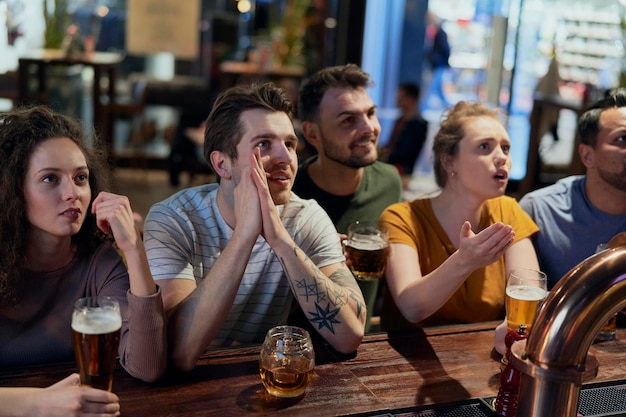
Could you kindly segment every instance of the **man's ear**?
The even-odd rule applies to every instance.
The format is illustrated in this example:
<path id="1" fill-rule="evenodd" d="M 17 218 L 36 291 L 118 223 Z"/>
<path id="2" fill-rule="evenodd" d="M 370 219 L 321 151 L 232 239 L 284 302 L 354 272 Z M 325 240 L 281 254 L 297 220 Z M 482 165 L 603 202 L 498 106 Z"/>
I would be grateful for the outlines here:
<path id="1" fill-rule="evenodd" d="M 223 179 L 231 179 L 231 168 L 230 159 L 226 157 L 224 153 L 220 151 L 213 151 L 210 155 L 210 159 L 211 165 L 218 176 Z"/>
<path id="2" fill-rule="evenodd" d="M 313 147 L 317 148 L 320 142 L 320 136 L 319 127 L 316 123 L 308 121 L 304 121 L 301 125 L 301 129 L 303 134 L 305 138 Z"/>
<path id="3" fill-rule="evenodd" d="M 579 144 L 578 149 L 578 153 L 581 160 L 584 165 L 587 169 L 595 167 L 594 154 L 594 149 L 590 145 L 584 144 Z"/>

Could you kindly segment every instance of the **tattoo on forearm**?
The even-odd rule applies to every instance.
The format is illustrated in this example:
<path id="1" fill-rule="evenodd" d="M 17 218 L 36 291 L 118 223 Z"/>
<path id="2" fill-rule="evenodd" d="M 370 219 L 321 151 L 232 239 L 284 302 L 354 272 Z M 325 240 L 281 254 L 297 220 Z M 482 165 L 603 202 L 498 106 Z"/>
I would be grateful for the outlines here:
<path id="1" fill-rule="evenodd" d="M 295 286 L 296 290 L 296 294 L 304 296 L 307 302 L 309 301 L 309 297 L 315 297 L 315 302 L 320 302 L 326 300 L 326 293 L 321 291 L 320 290 L 318 285 L 315 281 L 311 284 L 308 284 L 306 278 L 301 280 L 296 280 Z"/>
<path id="2" fill-rule="evenodd" d="M 319 303 L 315 303 L 316 312 L 309 311 L 310 319 L 311 323 L 318 325 L 318 331 L 325 327 L 328 328 L 331 333 L 335 334 L 334 324 L 340 324 L 341 322 L 335 318 L 339 312 L 340 307 L 333 310 L 330 309 L 330 303 L 327 303 L 325 308 L 322 308 Z"/>
<path id="3" fill-rule="evenodd" d="M 356 310 L 357 317 L 361 317 L 365 310 L 365 304 L 359 300 L 357 296 L 352 292 L 351 293 L 350 291 L 349 296 L 355 303 L 357 307 L 357 312 Z"/>
<path id="4" fill-rule="evenodd" d="M 335 271 L 330 277 L 326 277 L 312 261 L 309 257 L 304 254 L 304 262 L 309 265 L 315 275 L 293 280 L 285 266 L 285 259 L 278 257 L 295 296 L 303 298 L 308 302 L 313 302 L 317 311 L 307 311 L 311 323 L 319 325 L 318 329 L 328 328 L 331 333 L 335 334 L 334 325 L 341 323 L 336 318 L 341 308 L 351 299 L 356 305 L 356 313 L 358 318 L 364 314 L 365 308 L 364 304 L 354 292 L 360 290 L 356 284 L 352 275 L 347 268 Z M 299 247 L 294 247 L 294 256 L 303 253 Z M 336 284 L 331 287 L 326 285 L 328 278 Z"/>

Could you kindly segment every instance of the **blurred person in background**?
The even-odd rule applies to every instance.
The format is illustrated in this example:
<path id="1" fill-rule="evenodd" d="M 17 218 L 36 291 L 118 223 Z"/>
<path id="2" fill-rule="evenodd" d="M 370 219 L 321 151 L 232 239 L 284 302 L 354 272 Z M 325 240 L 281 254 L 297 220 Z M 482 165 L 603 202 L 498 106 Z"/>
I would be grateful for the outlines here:
<path id="1" fill-rule="evenodd" d="M 428 122 L 419 114 L 418 106 L 420 91 L 419 87 L 413 83 L 403 83 L 398 87 L 397 94 L 397 106 L 401 112 L 400 116 L 396 120 L 389 141 L 385 147 L 381 148 L 380 155 L 380 159 L 395 166 L 401 175 L 411 175 L 417 160 L 426 141 L 428 129 Z"/>
<path id="2" fill-rule="evenodd" d="M 451 50 L 447 34 L 443 28 L 442 23 L 440 18 L 431 12 L 427 12 L 426 19 L 425 51 L 427 62 L 429 63 L 430 77 L 427 83 L 428 88 L 422 102 L 421 110 L 423 112 L 430 108 L 439 109 L 447 109 L 450 105 L 444 91 L 444 78 L 449 67 L 449 61 Z M 439 107 L 433 106 L 433 99 L 437 100 Z"/>

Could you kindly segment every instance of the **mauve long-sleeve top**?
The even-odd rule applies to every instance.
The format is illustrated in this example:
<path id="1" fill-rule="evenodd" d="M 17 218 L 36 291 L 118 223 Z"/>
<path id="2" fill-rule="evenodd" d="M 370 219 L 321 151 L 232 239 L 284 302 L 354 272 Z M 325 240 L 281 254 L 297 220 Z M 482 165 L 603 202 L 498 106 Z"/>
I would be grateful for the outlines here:
<path id="1" fill-rule="evenodd" d="M 119 300 L 122 322 L 119 350 L 120 363 L 132 376 L 145 381 L 154 381 L 161 377 L 167 365 L 166 319 L 160 290 L 151 296 L 139 297 L 131 294 L 127 270 L 121 257 L 110 242 L 105 242 L 88 258 L 77 253 L 72 262 L 59 270 L 44 273 L 25 270 L 21 278 L 24 289 L 18 305 L 0 305 L 0 369 L 27 367 L 75 360 L 72 345 L 71 322 L 74 303 L 79 298 L 90 296 L 109 296 Z"/>

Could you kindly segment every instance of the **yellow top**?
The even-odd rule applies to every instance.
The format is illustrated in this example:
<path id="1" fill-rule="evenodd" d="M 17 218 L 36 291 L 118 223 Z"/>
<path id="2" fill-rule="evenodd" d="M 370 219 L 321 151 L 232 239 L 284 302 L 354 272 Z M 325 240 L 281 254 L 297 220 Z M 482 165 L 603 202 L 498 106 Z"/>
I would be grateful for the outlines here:
<path id="1" fill-rule="evenodd" d="M 402 316 L 388 292 L 384 296 L 381 318 L 382 327 L 386 330 L 391 330 L 447 324 L 458 324 L 503 319 L 505 314 L 504 302 L 506 279 L 504 256 L 489 266 L 474 271 L 442 307 L 432 315 L 420 323 L 413 325 Z M 411 202 L 402 202 L 389 206 L 381 216 L 381 222 L 389 228 L 389 243 L 402 243 L 410 246 L 418 250 L 421 272 L 424 276 L 439 266 L 456 250 L 435 216 L 430 203 L 430 199 L 419 199 Z M 540 230 L 533 221 L 519 206 L 514 198 L 503 196 L 486 201 L 479 225 L 475 230 L 482 230 L 493 223 L 500 222 L 511 226 L 515 232 L 515 242 L 531 236 Z"/>

